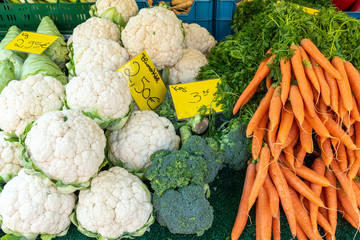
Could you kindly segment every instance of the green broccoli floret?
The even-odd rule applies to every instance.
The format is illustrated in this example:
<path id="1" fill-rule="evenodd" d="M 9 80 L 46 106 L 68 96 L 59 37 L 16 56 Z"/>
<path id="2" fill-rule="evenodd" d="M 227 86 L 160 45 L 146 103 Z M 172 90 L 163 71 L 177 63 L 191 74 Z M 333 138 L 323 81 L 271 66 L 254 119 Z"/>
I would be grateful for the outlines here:
<path id="1" fill-rule="evenodd" d="M 250 139 L 246 137 L 246 123 L 243 123 L 240 119 L 236 118 L 231 120 L 226 128 L 222 130 L 222 131 L 218 140 L 220 144 L 220 148 L 223 153 L 225 157 L 224 162 L 230 167 L 236 170 L 239 170 L 245 168 L 248 160 L 251 154 L 251 143 Z"/>
<path id="2" fill-rule="evenodd" d="M 168 189 L 185 187 L 191 183 L 202 185 L 206 184 L 209 177 L 207 161 L 201 156 L 191 154 L 186 151 L 182 150 L 170 152 L 161 150 L 155 153 L 151 156 L 151 165 L 146 169 L 145 173 L 145 177 L 151 181 L 151 185 L 156 194 L 160 196 Z"/>
<path id="3" fill-rule="evenodd" d="M 212 147 L 214 143 L 212 140 L 208 139 L 207 140 L 199 136 L 193 135 L 192 135 L 184 142 L 181 149 L 186 151 L 196 156 L 201 156 L 206 162 L 208 170 L 208 175 L 206 179 L 205 180 L 206 183 L 209 183 L 213 181 L 217 175 L 222 166 L 224 159 L 224 155 L 219 152 L 218 152 Z M 208 143 L 209 141 L 210 145 Z"/>
<path id="4" fill-rule="evenodd" d="M 200 236 L 213 225 L 213 209 L 208 200 L 206 199 L 204 191 L 202 187 L 197 185 L 189 185 L 178 190 L 170 189 L 164 192 L 163 196 L 154 195 L 153 200 L 154 207 L 157 213 L 157 220 L 162 226 L 166 226 L 170 231 L 171 233 L 178 234 L 196 234 Z"/>

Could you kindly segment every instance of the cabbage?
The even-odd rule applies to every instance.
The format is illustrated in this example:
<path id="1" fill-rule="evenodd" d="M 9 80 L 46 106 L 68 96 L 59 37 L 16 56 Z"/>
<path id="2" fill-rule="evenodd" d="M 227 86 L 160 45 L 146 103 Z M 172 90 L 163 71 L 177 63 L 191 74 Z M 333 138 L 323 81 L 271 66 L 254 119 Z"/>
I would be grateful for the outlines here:
<path id="1" fill-rule="evenodd" d="M 45 34 L 59 37 L 58 39 L 45 50 L 43 54 L 51 58 L 51 60 L 55 62 L 61 69 L 65 69 L 65 63 L 69 60 L 70 60 L 68 53 L 69 53 L 65 39 L 59 31 L 53 21 L 50 17 L 47 16 L 43 18 L 42 19 L 37 29 L 37 33 Z"/>
<path id="2" fill-rule="evenodd" d="M 15 77 L 13 80 L 15 79 L 19 80 L 20 79 L 21 71 L 24 61 L 23 59 L 17 52 L 5 49 L 1 49 L 0 52 L 0 61 L 2 61 L 6 59 L 9 59 L 13 65 L 14 69 Z"/>
<path id="3" fill-rule="evenodd" d="M 21 30 L 16 26 L 11 26 L 8 30 L 7 34 L 6 35 L 2 41 L 1 41 L 0 45 L 0 49 L 2 49 L 8 44 L 16 37 L 21 33 Z M 27 55 L 27 53 L 21 52 L 17 52 L 18 55 L 24 59 L 26 59 Z"/>
<path id="4" fill-rule="evenodd" d="M 0 93 L 1 93 L 3 89 L 7 86 L 10 81 L 15 80 L 15 76 L 14 67 L 13 63 L 7 58 L 3 60 L 0 60 Z"/>
<path id="5" fill-rule="evenodd" d="M 29 77 L 34 75 L 41 74 L 44 76 L 50 76 L 55 78 L 59 81 L 65 86 L 67 82 L 67 78 L 64 73 L 48 56 L 44 55 L 33 54 L 29 54 L 28 58 L 25 61 L 21 70 L 21 73 L 20 80 L 23 80 Z"/>

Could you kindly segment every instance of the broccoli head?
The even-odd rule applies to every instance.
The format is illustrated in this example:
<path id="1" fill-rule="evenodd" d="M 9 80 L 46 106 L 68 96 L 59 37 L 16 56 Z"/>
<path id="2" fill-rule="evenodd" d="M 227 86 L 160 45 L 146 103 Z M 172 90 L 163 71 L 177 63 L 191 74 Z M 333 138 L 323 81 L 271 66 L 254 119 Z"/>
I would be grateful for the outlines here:
<path id="1" fill-rule="evenodd" d="M 162 226 L 166 226 L 170 231 L 171 233 L 178 234 L 194 234 L 201 235 L 212 226 L 213 220 L 213 209 L 209 202 L 205 196 L 204 190 L 201 186 L 195 185 L 189 185 L 178 190 L 170 189 L 164 192 L 165 193 L 161 196 L 154 194 L 153 201 L 154 207 L 157 213 L 157 220 Z"/>
<path id="2" fill-rule="evenodd" d="M 225 156 L 224 161 L 230 167 L 236 170 L 239 170 L 245 168 L 247 164 L 247 160 L 249 159 L 251 153 L 250 149 L 251 143 L 250 139 L 246 137 L 246 123 L 243 123 L 240 119 L 236 118 L 231 120 L 226 128 L 222 130 L 219 139 L 220 144 L 220 148 L 224 155 Z"/>
<path id="3" fill-rule="evenodd" d="M 151 181 L 151 185 L 156 194 L 160 196 L 168 189 L 173 188 L 179 188 L 184 187 L 192 183 L 201 185 L 205 185 L 208 178 L 208 169 L 207 162 L 202 156 L 194 155 L 184 150 L 174 151 L 173 152 L 161 150 L 151 155 L 151 165 L 146 169 L 145 173 L 145 177 Z"/>
<path id="4" fill-rule="evenodd" d="M 186 151 L 196 156 L 201 156 L 206 162 L 208 170 L 208 175 L 206 179 L 205 178 L 205 183 L 209 183 L 213 181 L 217 175 L 222 166 L 224 160 L 224 156 L 222 153 L 215 151 L 216 147 L 213 142 L 210 138 L 206 139 L 196 135 L 192 135 L 184 142 L 181 149 Z"/>

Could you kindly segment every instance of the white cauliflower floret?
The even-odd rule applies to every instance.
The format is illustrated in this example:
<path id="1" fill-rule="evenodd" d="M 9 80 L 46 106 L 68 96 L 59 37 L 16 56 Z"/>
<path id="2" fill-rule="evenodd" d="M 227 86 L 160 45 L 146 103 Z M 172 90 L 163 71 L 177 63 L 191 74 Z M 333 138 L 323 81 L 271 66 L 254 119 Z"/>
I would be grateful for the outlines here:
<path id="1" fill-rule="evenodd" d="M 110 160 L 115 164 L 119 164 L 119 160 L 123 163 L 128 170 L 142 170 L 150 164 L 150 155 L 159 150 L 178 150 L 180 138 L 176 135 L 174 127 L 168 119 L 164 117 L 159 117 L 155 112 L 147 110 L 142 111 L 134 111 L 128 121 L 122 129 L 111 133 L 108 139 Z"/>
<path id="2" fill-rule="evenodd" d="M 55 78 L 39 74 L 37 75 L 31 76 L 22 81 L 11 81 L 7 87 L 5 87 L 0 95 L 0 129 L 10 133 L 14 131 L 18 137 L 23 132 L 27 122 L 35 121 L 38 117 L 47 112 L 60 109 L 63 105 L 63 102 L 65 90 L 63 85 L 57 80 Z"/>
<path id="3" fill-rule="evenodd" d="M 139 54 L 143 51 L 146 50 L 157 69 L 160 70 L 167 66 L 171 66 L 175 64 L 181 56 L 183 49 L 183 43 L 184 37 L 181 28 L 181 22 L 171 10 L 166 9 L 163 7 L 155 7 L 153 8 L 143 8 L 136 16 L 131 18 L 122 32 L 121 37 L 123 43 L 132 58 Z"/>
<path id="4" fill-rule="evenodd" d="M 99 124 L 101 128 L 107 128 L 113 130 L 119 130 L 125 123 L 131 112 L 132 97 L 129 89 L 128 82 L 120 73 L 111 71 L 101 70 L 96 70 L 83 73 L 77 77 L 75 77 L 65 86 L 66 92 L 67 105 L 72 109 L 82 111 L 88 113 L 86 115 L 94 119 Z"/>
<path id="5" fill-rule="evenodd" d="M 207 29 L 195 23 L 190 24 L 184 23 L 183 22 L 183 26 L 186 34 L 185 37 L 185 47 L 188 48 L 193 48 L 198 50 L 204 54 L 208 54 L 212 48 L 216 45 L 216 41 L 213 36 L 209 33 Z"/>
<path id="6" fill-rule="evenodd" d="M 63 194 L 54 186 L 47 184 L 41 177 L 33 175 L 29 175 L 22 169 L 17 177 L 15 177 L 6 184 L 0 196 L 0 214 L 2 218 L 2 228 L 5 233 L 14 233 L 22 235 L 29 239 L 35 239 L 40 234 L 47 235 L 56 235 L 61 236 L 65 235 L 70 224 L 69 217 L 74 208 L 75 202 L 75 194 Z"/>
<path id="7" fill-rule="evenodd" d="M 78 203 L 76 207 L 76 220 L 72 219 L 75 225 L 79 225 L 87 231 L 93 233 L 99 234 L 104 238 L 112 238 L 112 239 L 129 236 L 141 236 L 150 225 L 154 222 L 153 209 L 151 202 L 151 195 L 149 191 L 139 178 L 131 174 L 124 169 L 119 167 L 114 167 L 109 170 L 101 172 L 92 181 L 90 189 L 80 191 Z M 86 234 L 85 230 L 83 233 Z"/>
<path id="8" fill-rule="evenodd" d="M 4 132 L 0 132 L 0 177 L 5 182 L 9 181 L 12 176 L 12 175 L 16 175 L 20 170 L 22 167 L 22 161 L 21 163 L 22 155 L 22 149 L 21 145 L 17 142 L 10 142 L 5 140 L 6 136 L 5 136 Z"/>
<path id="9" fill-rule="evenodd" d="M 138 6 L 135 0 L 97 0 L 95 6 L 94 4 L 91 8 L 90 14 L 93 16 L 97 16 L 107 18 L 110 16 L 113 19 L 117 19 L 116 15 L 120 15 L 121 17 L 124 21 L 126 23 L 129 21 L 130 17 L 135 16 L 138 12 Z"/>
<path id="10" fill-rule="evenodd" d="M 91 40 L 100 39 L 107 39 L 115 41 L 120 43 L 120 31 L 117 25 L 110 21 L 104 18 L 92 17 L 85 22 L 79 25 L 74 29 L 72 37 L 74 51 L 78 50 L 81 47 L 89 44 Z"/>
<path id="11" fill-rule="evenodd" d="M 97 39 L 92 41 L 87 45 L 82 47 L 75 52 L 74 59 L 75 67 L 74 65 L 76 75 L 79 75 L 84 72 L 97 69 L 102 69 L 112 71 L 116 71 L 129 60 L 129 55 L 125 48 L 121 47 L 120 44 L 114 41 L 106 39 Z"/>
<path id="12" fill-rule="evenodd" d="M 72 110 L 65 110 L 63 111 L 50 112 L 45 114 L 35 121 L 32 127 L 26 136 L 25 143 L 27 153 L 29 160 L 46 175 L 49 179 L 58 181 L 59 180 L 66 185 L 85 183 L 81 188 L 89 187 L 88 181 L 98 172 L 99 168 L 104 160 L 104 151 L 106 144 L 106 139 L 103 130 L 97 125 L 95 121 L 85 116 L 80 112 Z"/>
<path id="13" fill-rule="evenodd" d="M 200 52 L 200 51 L 190 48 L 186 49 L 185 49 L 181 57 L 177 63 L 172 67 L 170 69 L 170 84 L 187 83 L 196 81 L 195 80 L 195 79 L 199 72 L 201 67 L 207 64 L 208 62 L 205 55 Z"/>

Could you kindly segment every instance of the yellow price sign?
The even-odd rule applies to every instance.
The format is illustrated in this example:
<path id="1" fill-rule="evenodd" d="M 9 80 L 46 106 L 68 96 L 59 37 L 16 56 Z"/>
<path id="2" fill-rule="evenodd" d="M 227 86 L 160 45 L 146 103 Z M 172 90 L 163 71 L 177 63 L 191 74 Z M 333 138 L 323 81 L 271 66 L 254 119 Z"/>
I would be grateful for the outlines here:
<path id="1" fill-rule="evenodd" d="M 145 50 L 119 69 L 117 71 L 123 74 L 127 79 L 129 83 L 130 91 L 135 101 L 141 110 L 155 110 L 164 100 L 167 89 L 155 67 L 153 63 Z"/>
<path id="2" fill-rule="evenodd" d="M 214 100 L 215 94 L 217 90 L 217 85 L 220 81 L 220 79 L 213 79 L 211 80 L 207 80 L 188 83 L 172 85 L 169 86 L 177 116 L 178 120 L 179 119 L 189 118 L 194 116 L 199 113 L 199 109 L 204 105 L 213 109 L 217 112 L 221 112 L 221 105 L 217 106 Z"/>
<path id="3" fill-rule="evenodd" d="M 49 35 L 36 33 L 32 32 L 23 31 L 15 38 L 8 44 L 3 48 L 5 49 L 12 50 L 30 53 L 41 54 L 55 41 L 59 38 L 56 36 Z"/>
<path id="4" fill-rule="evenodd" d="M 311 8 L 305 7 L 297 4 L 291 3 L 287 3 L 290 4 L 292 6 L 294 6 L 298 8 L 302 7 L 303 11 L 308 13 L 311 14 L 315 15 L 318 14 L 319 10 Z M 282 1 L 277 1 L 277 5 L 278 4 Z"/>

